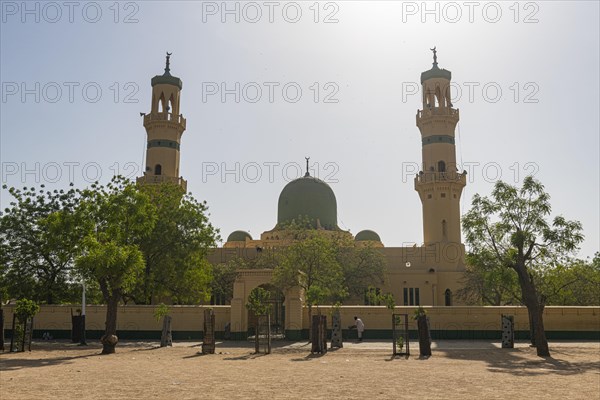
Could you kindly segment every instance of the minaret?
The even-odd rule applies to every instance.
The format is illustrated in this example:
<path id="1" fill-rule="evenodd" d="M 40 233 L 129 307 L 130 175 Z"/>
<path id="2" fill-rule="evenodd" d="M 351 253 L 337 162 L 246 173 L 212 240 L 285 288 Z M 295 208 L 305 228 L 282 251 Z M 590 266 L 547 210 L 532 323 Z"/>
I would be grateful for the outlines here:
<path id="1" fill-rule="evenodd" d="M 146 168 L 143 176 L 137 179 L 138 183 L 150 184 L 167 182 L 180 185 L 185 192 L 187 189 L 187 182 L 179 175 L 180 153 L 180 143 L 181 137 L 186 128 L 186 120 L 180 113 L 180 95 L 182 87 L 182 80 L 170 74 L 170 59 L 171 53 L 167 53 L 164 74 L 155 76 L 151 81 L 152 89 L 152 101 L 150 114 L 143 114 L 143 123 L 147 133 Z"/>
<path id="2" fill-rule="evenodd" d="M 433 67 L 421 74 L 421 79 L 423 98 L 423 109 L 417 111 L 416 122 L 422 136 L 422 169 L 415 179 L 415 189 L 419 194 L 422 203 L 424 243 L 428 245 L 438 243 L 461 243 L 460 214 L 460 199 L 462 191 L 466 183 L 466 173 L 459 173 L 457 169 L 455 145 L 455 127 L 459 120 L 459 110 L 454 108 L 451 102 L 450 91 L 451 72 L 447 70 L 438 68 L 436 47 L 433 47 Z"/>

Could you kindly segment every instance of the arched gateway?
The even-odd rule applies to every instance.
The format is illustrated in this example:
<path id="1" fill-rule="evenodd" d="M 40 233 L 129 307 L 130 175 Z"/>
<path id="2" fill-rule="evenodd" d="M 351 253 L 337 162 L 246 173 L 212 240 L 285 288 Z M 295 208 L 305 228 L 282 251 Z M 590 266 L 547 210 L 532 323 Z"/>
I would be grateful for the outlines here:
<path id="1" fill-rule="evenodd" d="M 289 339 L 300 339 L 302 327 L 302 302 L 301 289 L 296 287 L 282 292 L 271 285 L 273 269 L 256 269 L 254 270 L 239 270 L 234 284 L 233 297 L 231 301 L 231 328 L 232 338 L 238 340 L 246 340 L 249 334 L 253 334 L 255 316 L 245 308 L 250 292 L 257 287 L 262 287 L 272 292 L 273 310 L 271 321 L 274 329 L 273 333 L 284 335 Z"/>
<path id="2" fill-rule="evenodd" d="M 263 284 L 261 285 L 257 286 L 270 292 L 269 309 L 271 328 L 271 335 L 275 338 L 283 338 L 285 334 L 285 303 L 284 305 L 285 297 L 283 292 L 272 284 Z M 247 310 L 248 316 L 247 315 L 248 325 L 248 336 L 252 336 L 256 334 L 256 328 L 258 321 L 258 317 L 252 310 Z"/>

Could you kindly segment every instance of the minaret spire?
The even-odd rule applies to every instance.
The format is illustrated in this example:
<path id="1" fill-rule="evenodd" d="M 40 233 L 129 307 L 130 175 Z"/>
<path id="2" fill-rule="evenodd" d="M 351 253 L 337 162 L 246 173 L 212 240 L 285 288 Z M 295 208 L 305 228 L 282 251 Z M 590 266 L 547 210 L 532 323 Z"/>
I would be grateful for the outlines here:
<path id="1" fill-rule="evenodd" d="M 170 57 L 172 54 L 173 53 L 166 52 L 166 60 L 165 75 L 170 75 Z"/>
<path id="2" fill-rule="evenodd" d="M 433 66 L 435 68 L 437 68 L 438 63 L 437 62 L 437 55 L 436 46 L 433 47 L 435 48 L 430 49 L 433 53 L 433 61 L 434 59 Z"/>
<path id="3" fill-rule="evenodd" d="M 310 177 L 309 168 L 309 163 L 310 157 L 305 157 L 306 161 L 306 170 L 305 177 Z"/>

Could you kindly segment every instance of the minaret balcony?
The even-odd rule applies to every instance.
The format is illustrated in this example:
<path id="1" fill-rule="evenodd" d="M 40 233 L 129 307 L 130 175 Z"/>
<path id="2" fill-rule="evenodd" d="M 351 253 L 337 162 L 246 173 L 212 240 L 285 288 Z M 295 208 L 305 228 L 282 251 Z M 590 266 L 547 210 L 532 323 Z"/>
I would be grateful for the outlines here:
<path id="1" fill-rule="evenodd" d="M 421 172 L 415 176 L 415 186 L 422 184 L 435 183 L 457 183 L 462 185 L 466 185 L 466 172 L 461 173 L 455 172 Z"/>
<path id="2" fill-rule="evenodd" d="M 144 115 L 144 126 L 156 122 L 168 122 L 179 125 L 185 130 L 186 128 L 186 119 L 181 115 L 175 115 L 172 113 L 163 112 L 161 113 L 152 113 Z"/>
<path id="3" fill-rule="evenodd" d="M 183 190 L 187 192 L 187 181 L 181 177 L 174 177 L 162 175 L 145 175 L 136 179 L 136 183 L 141 184 L 155 184 L 168 183 L 177 185 L 182 186 Z"/>
<path id="4" fill-rule="evenodd" d="M 417 114 L 416 116 L 418 122 L 421 118 L 426 118 L 438 116 L 451 117 L 457 121 L 459 120 L 459 109 L 455 109 L 450 107 L 433 107 L 429 108 L 426 108 L 422 110 L 417 110 Z"/>

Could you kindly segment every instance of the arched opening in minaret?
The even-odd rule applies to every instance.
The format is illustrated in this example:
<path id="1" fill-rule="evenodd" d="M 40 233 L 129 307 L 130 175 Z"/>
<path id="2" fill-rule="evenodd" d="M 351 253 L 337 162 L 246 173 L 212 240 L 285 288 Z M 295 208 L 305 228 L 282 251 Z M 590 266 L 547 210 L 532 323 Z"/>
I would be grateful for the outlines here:
<path id="1" fill-rule="evenodd" d="M 164 94 L 162 92 L 161 95 L 158 101 L 157 107 L 158 113 L 163 113 L 165 110 L 166 105 L 165 102 Z"/>
<path id="2" fill-rule="evenodd" d="M 438 172 L 446 172 L 446 165 L 444 161 L 439 161 L 438 164 Z"/>
<path id="3" fill-rule="evenodd" d="M 444 241 L 448 240 L 447 239 L 447 224 L 446 220 L 443 220 L 442 223 L 442 236 Z"/>
<path id="4" fill-rule="evenodd" d="M 424 106 L 428 108 L 432 108 L 435 104 L 435 95 L 433 91 L 429 88 L 425 89 L 425 86 L 423 86 L 424 96 Z"/>
<path id="5" fill-rule="evenodd" d="M 162 166 L 160 164 L 156 164 L 154 171 L 154 175 L 161 175 L 162 173 Z"/>
<path id="6" fill-rule="evenodd" d="M 168 113 L 173 113 L 174 111 L 173 106 L 174 102 L 173 95 L 171 95 L 169 99 L 167 104 L 166 111 Z M 172 118 L 167 118 L 170 119 Z"/>
<path id="7" fill-rule="evenodd" d="M 445 300 L 445 306 L 452 306 L 452 292 L 449 288 L 447 289 L 446 289 L 444 294 Z"/>
<path id="8" fill-rule="evenodd" d="M 440 87 L 439 84 L 437 84 L 435 90 L 435 107 L 443 107 L 443 100 Z"/>
<path id="9" fill-rule="evenodd" d="M 452 101 L 450 93 L 450 85 L 447 85 L 445 88 L 445 96 L 447 107 L 453 107 Z"/>

